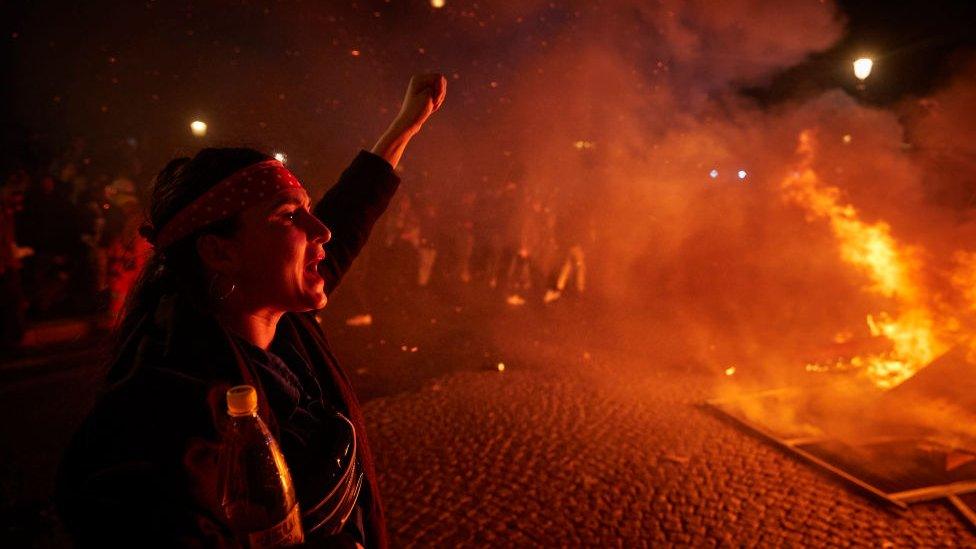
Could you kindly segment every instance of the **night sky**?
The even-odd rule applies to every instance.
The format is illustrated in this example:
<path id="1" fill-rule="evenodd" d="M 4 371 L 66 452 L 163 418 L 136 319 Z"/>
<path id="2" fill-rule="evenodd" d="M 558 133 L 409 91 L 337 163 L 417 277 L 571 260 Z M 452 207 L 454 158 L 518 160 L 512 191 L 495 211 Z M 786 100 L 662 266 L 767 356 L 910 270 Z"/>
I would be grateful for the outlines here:
<path id="1" fill-rule="evenodd" d="M 598 37 L 586 21 L 599 19 L 602 26 L 635 20 L 619 37 L 621 55 L 630 56 L 637 70 L 653 72 L 663 55 L 641 51 L 642 40 L 657 28 L 640 9 L 603 2 L 468 2 L 448 0 L 442 10 L 419 0 L 344 2 L 5 2 L 2 19 L 5 69 L 5 164 L 47 162 L 66 149 L 75 137 L 84 136 L 95 162 L 108 168 L 120 155 L 137 154 L 149 173 L 174 154 L 190 152 L 201 145 L 243 144 L 287 152 L 296 170 L 327 179 L 359 147 L 368 147 L 395 113 L 405 81 L 413 72 L 435 70 L 447 74 L 452 89 L 443 122 L 432 124 L 431 136 L 417 145 L 418 160 L 440 153 L 424 149 L 435 139 L 466 140 L 474 149 L 498 148 L 498 162 L 504 162 L 503 152 L 518 145 L 498 133 L 485 140 L 485 125 L 495 123 L 513 101 L 514 83 L 533 67 L 540 52 L 559 47 L 586 49 Z M 972 2 L 874 2 L 841 2 L 837 16 L 846 22 L 846 33 L 831 47 L 736 85 L 763 103 L 776 103 L 839 86 L 852 87 L 849 62 L 855 51 L 865 50 L 878 56 L 879 81 L 862 100 L 886 103 L 930 90 L 944 80 L 974 43 L 968 26 L 976 19 Z M 206 141 L 193 140 L 186 127 L 196 117 L 211 124 Z M 460 159 L 456 165 L 496 164 L 492 156 Z M 747 13 L 734 25 L 749 25 Z"/>
<path id="2" fill-rule="evenodd" d="M 976 36 L 971 23 L 976 20 L 976 3 L 961 1 L 942 1 L 936 2 L 902 1 L 896 2 L 841 0 L 839 5 L 847 21 L 845 36 L 828 50 L 812 55 L 810 59 L 778 74 L 769 86 L 757 91 L 762 98 L 776 100 L 819 91 L 841 84 L 850 89 L 854 82 L 847 61 L 860 55 L 872 55 L 879 72 L 883 70 L 885 75 L 882 81 L 877 83 L 863 96 L 866 101 L 877 104 L 889 104 L 910 95 L 924 95 L 941 85 L 954 73 L 959 70 L 976 45 Z"/>

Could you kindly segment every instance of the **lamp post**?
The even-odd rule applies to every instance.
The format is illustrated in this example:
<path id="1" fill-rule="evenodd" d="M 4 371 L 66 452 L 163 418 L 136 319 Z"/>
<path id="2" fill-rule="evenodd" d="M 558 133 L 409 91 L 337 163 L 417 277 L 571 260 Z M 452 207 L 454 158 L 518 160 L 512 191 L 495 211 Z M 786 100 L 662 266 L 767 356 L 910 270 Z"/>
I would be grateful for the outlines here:
<path id="1" fill-rule="evenodd" d="M 866 57 L 857 58 L 853 63 L 853 68 L 854 74 L 858 81 L 857 88 L 863 91 L 865 88 L 865 80 L 868 78 L 872 71 L 873 65 L 873 59 Z"/>
<path id="2" fill-rule="evenodd" d="M 200 120 L 194 120 L 190 125 L 190 129 L 192 133 L 195 137 L 201 138 L 206 136 L 207 130 L 207 124 Z"/>

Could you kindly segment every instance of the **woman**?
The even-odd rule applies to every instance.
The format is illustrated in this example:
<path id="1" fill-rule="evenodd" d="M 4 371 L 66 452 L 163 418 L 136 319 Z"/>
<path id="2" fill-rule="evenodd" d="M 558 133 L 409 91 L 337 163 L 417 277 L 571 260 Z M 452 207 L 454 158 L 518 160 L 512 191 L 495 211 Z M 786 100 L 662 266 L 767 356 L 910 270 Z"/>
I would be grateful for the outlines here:
<path id="1" fill-rule="evenodd" d="M 217 459 L 225 412 L 224 395 L 228 387 L 246 382 L 258 387 L 260 413 L 280 441 L 303 512 L 321 506 L 335 479 L 328 463 L 353 446 L 361 482 L 349 490 L 349 518 L 324 538 L 316 516 L 302 517 L 309 544 L 380 547 L 386 546 L 385 526 L 362 414 L 350 387 L 311 311 L 321 308 L 366 241 L 372 226 L 387 206 L 400 180 L 393 171 L 408 143 L 445 98 L 446 80 L 430 73 L 412 78 L 399 115 L 369 153 L 363 151 L 311 212 L 305 188 L 279 163 L 251 149 L 204 149 L 194 157 L 172 160 L 157 177 L 144 234 L 156 249 L 130 296 L 119 329 L 119 342 L 107 377 L 108 385 L 65 454 L 59 474 L 58 505 L 68 531 L 80 545 L 234 546 L 241 544 L 225 523 L 219 502 Z M 345 446 L 343 437 L 356 442 Z"/>

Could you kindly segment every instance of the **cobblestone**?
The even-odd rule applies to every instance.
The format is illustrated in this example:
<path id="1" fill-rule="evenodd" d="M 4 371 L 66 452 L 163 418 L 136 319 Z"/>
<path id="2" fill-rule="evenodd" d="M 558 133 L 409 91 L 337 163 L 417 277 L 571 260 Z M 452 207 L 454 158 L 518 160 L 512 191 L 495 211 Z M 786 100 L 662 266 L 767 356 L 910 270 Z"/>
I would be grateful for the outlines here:
<path id="1" fill-rule="evenodd" d="M 440 378 L 418 391 L 375 399 L 365 406 L 392 538 L 396 546 L 464 545 L 641 547 L 649 545 L 712 546 L 975 546 L 976 536 L 942 503 L 919 504 L 899 515 L 848 489 L 846 485 L 717 418 L 697 405 L 711 395 L 711 381 L 691 373 L 657 372 L 617 356 L 583 363 L 560 359 L 556 350 L 535 357 L 535 363 L 498 371 L 462 372 Z"/>

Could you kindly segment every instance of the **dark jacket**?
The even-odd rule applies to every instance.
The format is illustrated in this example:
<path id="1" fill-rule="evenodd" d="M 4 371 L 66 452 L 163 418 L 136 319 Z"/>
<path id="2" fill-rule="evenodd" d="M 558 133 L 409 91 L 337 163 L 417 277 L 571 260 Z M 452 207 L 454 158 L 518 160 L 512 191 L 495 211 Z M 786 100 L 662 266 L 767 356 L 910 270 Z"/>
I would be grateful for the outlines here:
<path id="1" fill-rule="evenodd" d="M 280 441 L 292 473 L 300 503 L 315 473 L 303 464 L 316 463 L 319 446 L 289 433 L 310 431 L 309 424 L 293 425 L 301 414 L 280 399 L 268 398 L 261 381 L 269 378 L 246 356 L 249 351 L 210 316 L 176 294 L 160 300 L 153 315 L 142 318 L 109 370 L 107 387 L 67 449 L 59 472 L 57 500 L 66 527 L 80 546 L 115 546 L 119 541 L 135 546 L 238 546 L 222 520 L 217 495 L 219 435 L 226 413 L 224 394 L 233 385 L 248 383 L 258 386 L 260 414 Z M 302 391 L 313 385 L 330 406 L 346 415 L 356 427 L 360 459 L 366 478 L 360 501 L 367 547 L 385 547 L 387 543 L 373 460 L 366 437 L 363 415 L 352 389 L 313 313 L 288 313 L 280 321 L 270 350 L 287 349 L 292 359 L 288 366 L 307 379 Z M 373 226 L 397 188 L 399 180 L 386 161 L 362 151 L 315 208 L 315 213 L 331 230 L 334 238 L 326 245 L 327 259 L 320 268 L 330 293 L 334 289 L 366 241 Z M 313 393 L 295 401 L 306 402 L 320 397 Z"/>

